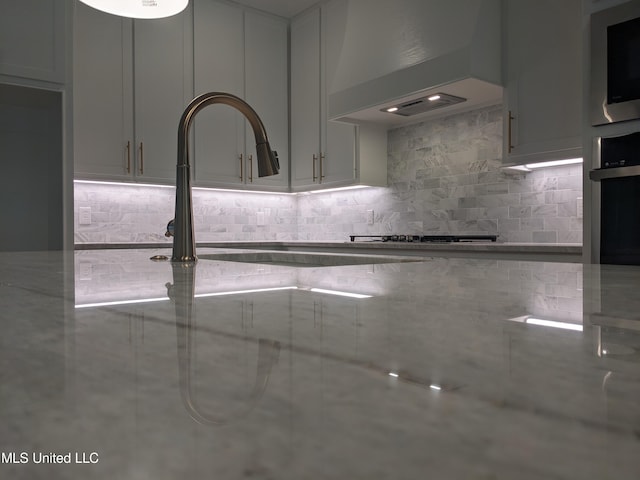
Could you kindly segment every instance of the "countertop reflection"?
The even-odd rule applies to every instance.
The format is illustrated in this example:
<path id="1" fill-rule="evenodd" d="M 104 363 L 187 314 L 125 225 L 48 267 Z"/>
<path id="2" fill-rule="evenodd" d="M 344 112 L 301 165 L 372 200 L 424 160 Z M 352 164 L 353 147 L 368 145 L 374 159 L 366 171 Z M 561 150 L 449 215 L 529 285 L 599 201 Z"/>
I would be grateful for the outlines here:
<path id="1" fill-rule="evenodd" d="M 2 304 L 0 434 L 2 478 L 245 478 L 394 478 L 499 478 L 636 479 L 640 470 L 640 298 L 640 268 L 482 259 L 425 258 L 422 262 L 301 268 L 208 260 L 187 268 L 148 260 L 165 249 L 0 254 L 0 297 Z M 33 453 L 97 454 L 97 463 L 34 462 Z M 225 249 L 201 249 L 201 253 L 216 253 Z M 29 461 L 19 462 L 24 451 Z"/>

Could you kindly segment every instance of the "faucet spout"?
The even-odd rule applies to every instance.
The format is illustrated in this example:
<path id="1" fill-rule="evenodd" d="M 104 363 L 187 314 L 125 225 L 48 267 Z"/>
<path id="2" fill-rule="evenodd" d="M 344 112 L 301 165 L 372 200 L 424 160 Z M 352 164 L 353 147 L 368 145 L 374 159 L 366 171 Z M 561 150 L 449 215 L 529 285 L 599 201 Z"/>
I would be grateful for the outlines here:
<path id="1" fill-rule="evenodd" d="M 219 103 L 233 107 L 245 116 L 253 130 L 255 138 L 259 177 L 269 176 L 277 174 L 280 168 L 277 153 L 271 150 L 264 125 L 255 110 L 243 100 L 236 96 L 227 93 L 217 92 L 211 92 L 199 96 L 192 100 L 186 108 L 181 117 L 178 129 L 178 151 L 176 181 L 176 195 L 173 249 L 172 262 L 194 262 L 198 260 L 195 254 L 195 243 L 193 223 L 193 214 L 188 140 L 190 128 L 195 115 L 206 106 Z"/>

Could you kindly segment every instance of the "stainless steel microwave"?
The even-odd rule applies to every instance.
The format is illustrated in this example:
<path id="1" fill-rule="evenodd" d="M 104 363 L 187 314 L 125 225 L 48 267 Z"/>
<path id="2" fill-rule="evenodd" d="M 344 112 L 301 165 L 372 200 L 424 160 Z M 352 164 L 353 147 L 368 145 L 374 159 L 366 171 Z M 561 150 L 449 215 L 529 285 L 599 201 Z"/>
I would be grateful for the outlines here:
<path id="1" fill-rule="evenodd" d="M 640 119 L 640 0 L 633 0 L 593 14 L 591 19 L 591 125 L 599 125 L 637 119 Z"/>

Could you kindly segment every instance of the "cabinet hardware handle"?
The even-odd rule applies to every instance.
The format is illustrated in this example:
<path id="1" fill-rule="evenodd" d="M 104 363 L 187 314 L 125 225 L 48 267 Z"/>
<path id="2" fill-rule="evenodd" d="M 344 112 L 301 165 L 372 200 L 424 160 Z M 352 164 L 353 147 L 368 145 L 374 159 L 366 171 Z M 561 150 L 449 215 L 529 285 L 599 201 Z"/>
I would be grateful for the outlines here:
<path id="1" fill-rule="evenodd" d="M 510 110 L 508 113 L 508 153 L 512 153 L 510 152 L 515 148 L 512 141 L 512 122 L 515 118 Z"/>
<path id="2" fill-rule="evenodd" d="M 315 182 L 318 178 L 316 175 L 316 169 L 317 155 L 315 154 L 313 154 L 312 159 L 312 181 Z"/>
<path id="3" fill-rule="evenodd" d="M 320 157 L 320 166 L 319 170 L 320 174 L 320 183 L 322 183 L 322 181 L 325 177 L 324 173 L 323 172 L 323 163 L 325 158 L 325 154 L 321 152 Z"/>
<path id="4" fill-rule="evenodd" d="M 243 153 L 239 154 L 240 168 L 240 177 L 239 177 L 241 181 L 244 179 L 243 158 Z"/>
<path id="5" fill-rule="evenodd" d="M 139 152 L 140 154 L 140 167 L 139 172 L 141 175 L 144 174 L 144 159 L 143 142 L 140 142 Z"/>
<path id="6" fill-rule="evenodd" d="M 253 180 L 253 169 L 252 154 L 250 154 L 249 159 L 250 169 L 250 173 L 249 180 L 252 184 Z"/>
<path id="7" fill-rule="evenodd" d="M 126 172 L 129 173 L 131 172 L 131 161 L 130 152 L 131 148 L 130 141 L 127 141 L 126 147 L 127 157 L 127 161 Z"/>

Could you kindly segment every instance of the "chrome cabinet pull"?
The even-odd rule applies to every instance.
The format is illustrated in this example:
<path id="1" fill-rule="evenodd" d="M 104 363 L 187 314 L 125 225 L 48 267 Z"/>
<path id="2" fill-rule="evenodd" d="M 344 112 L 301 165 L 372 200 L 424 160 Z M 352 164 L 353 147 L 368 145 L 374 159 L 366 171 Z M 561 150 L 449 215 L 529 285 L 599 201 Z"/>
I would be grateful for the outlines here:
<path id="1" fill-rule="evenodd" d="M 253 181 L 253 168 L 252 155 L 251 153 L 249 157 L 250 169 L 250 173 L 249 180 L 251 184 Z"/>
<path id="2" fill-rule="evenodd" d="M 144 159 L 143 142 L 140 142 L 139 150 L 140 158 L 140 167 L 139 172 L 141 175 L 144 174 Z"/>
<path id="3" fill-rule="evenodd" d="M 131 172 L 131 161 L 130 152 L 131 148 L 130 141 L 127 141 L 126 147 L 127 161 L 126 172 L 129 173 Z"/>
<path id="4" fill-rule="evenodd" d="M 512 153 L 510 152 L 515 148 L 512 141 L 512 122 L 515 118 L 510 110 L 508 113 L 508 153 Z"/>
<path id="5" fill-rule="evenodd" d="M 319 170 L 320 174 L 320 183 L 322 183 L 322 181 L 325 177 L 324 173 L 323 172 L 323 163 L 325 158 L 325 154 L 321 152 L 320 157 L 320 166 Z"/>
<path id="6" fill-rule="evenodd" d="M 240 168 L 240 177 L 239 177 L 241 181 L 244 180 L 244 176 L 243 161 L 243 153 L 239 154 Z"/>
<path id="7" fill-rule="evenodd" d="M 316 175 L 316 169 L 317 155 L 315 154 L 313 154 L 312 159 L 312 181 L 315 182 L 318 178 Z"/>

